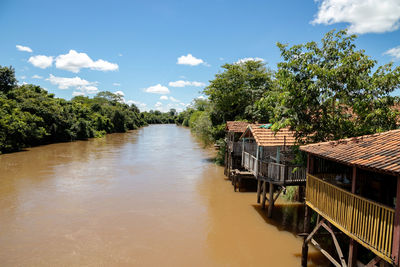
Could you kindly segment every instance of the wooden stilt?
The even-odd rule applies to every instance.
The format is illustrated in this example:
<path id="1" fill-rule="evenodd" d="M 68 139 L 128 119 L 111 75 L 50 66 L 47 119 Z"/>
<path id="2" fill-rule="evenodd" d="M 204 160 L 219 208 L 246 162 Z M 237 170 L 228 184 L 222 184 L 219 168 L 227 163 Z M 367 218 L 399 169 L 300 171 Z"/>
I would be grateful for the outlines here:
<path id="1" fill-rule="evenodd" d="M 379 264 L 381 262 L 381 258 L 378 256 L 377 256 L 371 260 L 366 266 L 367 267 L 376 267 L 378 263 Z"/>
<path id="2" fill-rule="evenodd" d="M 349 249 L 348 264 L 349 267 L 353 267 L 357 266 L 356 261 L 357 263 L 357 243 L 354 239 L 350 239 Z"/>
<path id="3" fill-rule="evenodd" d="M 341 262 L 341 266 L 346 267 L 347 267 L 347 265 L 341 249 L 336 237 L 333 231 L 332 230 L 330 223 L 329 226 L 323 222 L 322 225 L 331 235 L 334 242 L 335 247 L 338 254 L 339 258 Z"/>
<path id="4" fill-rule="evenodd" d="M 268 214 L 268 218 L 271 218 L 272 217 L 272 213 L 274 205 L 274 195 L 273 197 L 274 189 L 274 184 L 270 183 L 269 184 L 269 199 Z"/>
<path id="5" fill-rule="evenodd" d="M 257 181 L 257 203 L 260 203 L 261 187 L 262 182 L 261 181 L 259 178 Z"/>
<path id="6" fill-rule="evenodd" d="M 354 239 L 350 239 L 349 247 L 348 264 L 349 267 L 353 267 L 356 266 L 357 258 L 357 243 Z M 357 177 L 357 167 L 353 166 L 352 179 L 352 187 L 351 191 L 354 195 L 356 191 Z"/>
<path id="7" fill-rule="evenodd" d="M 400 176 L 398 176 L 397 179 L 397 190 L 395 208 L 394 225 L 393 234 L 392 253 L 392 257 L 394 260 L 394 265 L 399 267 L 400 263 Z"/>
<path id="8" fill-rule="evenodd" d="M 262 207 L 263 211 L 265 209 L 266 195 L 266 181 L 263 181 L 262 190 Z"/>
<path id="9" fill-rule="evenodd" d="M 305 236 L 304 239 L 302 249 L 302 254 L 301 265 L 302 267 L 306 267 L 307 266 L 308 254 L 308 247 L 307 236 Z M 310 225 L 310 210 L 305 204 L 305 213 L 304 224 L 303 229 L 304 233 L 309 233 Z"/>

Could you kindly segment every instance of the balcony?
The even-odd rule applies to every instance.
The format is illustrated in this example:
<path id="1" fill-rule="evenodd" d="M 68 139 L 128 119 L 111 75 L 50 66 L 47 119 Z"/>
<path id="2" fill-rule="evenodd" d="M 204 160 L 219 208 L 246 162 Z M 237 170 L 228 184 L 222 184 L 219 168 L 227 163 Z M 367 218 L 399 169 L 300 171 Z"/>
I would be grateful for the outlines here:
<path id="1" fill-rule="evenodd" d="M 278 163 L 270 162 L 259 160 L 251 154 L 247 152 L 243 152 L 242 157 L 242 166 L 249 171 L 255 176 L 277 184 L 286 185 L 294 185 L 298 184 L 305 183 L 306 179 L 306 173 L 305 168 L 295 165 L 282 164 Z"/>
<path id="2" fill-rule="evenodd" d="M 350 237 L 359 243 L 372 251 L 377 255 L 390 263 L 393 262 L 391 257 L 392 251 L 393 228 L 395 211 L 394 209 L 351 193 L 348 191 L 325 181 L 313 175 L 307 174 L 306 197 L 306 204 Z"/>

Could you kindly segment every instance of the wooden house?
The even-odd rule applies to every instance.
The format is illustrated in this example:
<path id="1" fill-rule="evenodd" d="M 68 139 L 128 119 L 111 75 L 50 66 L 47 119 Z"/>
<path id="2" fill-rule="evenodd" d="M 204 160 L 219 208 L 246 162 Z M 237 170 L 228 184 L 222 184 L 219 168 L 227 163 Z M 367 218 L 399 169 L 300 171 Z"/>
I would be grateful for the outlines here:
<path id="1" fill-rule="evenodd" d="M 268 216 L 271 217 L 274 204 L 280 193 L 289 185 L 305 185 L 306 178 L 304 167 L 292 164 L 294 157 L 292 148 L 296 143 L 294 132 L 286 128 L 281 129 L 277 132 L 272 131 L 269 124 L 253 124 L 248 126 L 246 130 L 241 137 L 242 145 L 242 166 L 253 174 L 258 179 L 257 194 L 257 202 L 260 203 L 260 198 L 262 195 L 262 206 L 264 210 L 266 199 L 269 203 L 268 212 Z M 267 184 L 269 184 L 269 198 L 267 198 Z M 277 195 L 273 195 L 277 189 Z"/>
<path id="2" fill-rule="evenodd" d="M 224 171 L 225 175 L 231 179 L 232 171 L 236 169 L 241 169 L 242 145 L 239 141 L 240 137 L 246 129 L 249 124 L 248 122 L 238 121 L 228 121 L 226 124 L 226 135 L 225 142 L 226 140 L 225 163 L 225 169 Z"/>
<path id="3" fill-rule="evenodd" d="M 400 245 L 400 130 L 393 130 L 387 132 L 330 142 L 325 142 L 303 146 L 299 148 L 308 154 L 306 192 L 306 200 L 305 235 L 302 254 L 302 266 L 307 266 L 308 243 L 310 242 L 325 255 L 336 266 L 356 266 L 357 256 L 357 247 L 362 246 L 371 251 L 376 255 L 367 266 L 382 266 L 390 264 L 399 267 Z M 323 228 L 329 232 L 335 245 L 337 256 L 332 256 L 315 241 L 315 236 Z M 339 244 L 334 232 L 338 230 L 350 238 L 347 258 L 342 250 Z M 310 214 L 311 209 L 318 214 L 317 225 L 310 234 L 309 228 Z"/>

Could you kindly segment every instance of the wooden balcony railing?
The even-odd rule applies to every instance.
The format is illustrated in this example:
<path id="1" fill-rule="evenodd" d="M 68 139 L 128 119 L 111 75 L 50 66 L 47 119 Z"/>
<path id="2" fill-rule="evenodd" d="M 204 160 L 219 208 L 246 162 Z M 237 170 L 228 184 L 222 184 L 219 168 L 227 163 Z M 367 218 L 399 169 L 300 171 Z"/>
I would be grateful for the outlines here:
<path id="1" fill-rule="evenodd" d="M 257 176 L 258 173 L 257 168 L 257 160 L 254 156 L 247 152 L 243 152 L 242 154 L 243 166 L 244 168 L 253 173 L 253 175 Z"/>
<path id="2" fill-rule="evenodd" d="M 287 183 L 292 183 L 305 182 L 306 180 L 306 169 L 300 166 L 282 164 L 270 162 L 269 164 L 268 162 L 268 177 L 278 182 Z"/>
<path id="3" fill-rule="evenodd" d="M 271 181 L 283 184 L 291 184 L 298 183 L 306 181 L 306 171 L 304 167 L 298 166 L 281 164 L 259 160 L 254 156 L 247 152 L 242 152 L 242 158 L 243 162 L 242 166 L 246 169 L 251 172 L 258 177 L 262 177 Z"/>
<path id="4" fill-rule="evenodd" d="M 346 234 L 357 241 L 364 246 L 371 250 L 380 257 L 391 263 L 392 241 L 393 235 L 394 209 L 359 196 L 358 196 L 309 174 L 307 174 L 306 197 L 306 204 L 316 211 Z"/>

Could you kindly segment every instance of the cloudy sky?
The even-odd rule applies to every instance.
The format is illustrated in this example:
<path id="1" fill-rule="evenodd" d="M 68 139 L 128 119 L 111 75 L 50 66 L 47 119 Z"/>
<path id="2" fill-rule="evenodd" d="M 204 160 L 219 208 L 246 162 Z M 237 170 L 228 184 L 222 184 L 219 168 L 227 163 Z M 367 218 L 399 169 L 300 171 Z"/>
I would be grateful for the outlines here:
<path id="1" fill-rule="evenodd" d="M 194 98 L 201 97 L 201 91 L 220 69 L 221 65 L 251 58 L 263 59 L 273 70 L 281 59 L 276 45 L 278 41 L 292 45 L 321 39 L 328 30 L 346 28 L 359 35 L 357 46 L 382 64 L 392 61 L 399 66 L 400 58 L 400 0 L 382 0 L 260 1 L 103 1 L 39 1 L 0 0 L 0 23 L 2 30 L 0 41 L 0 66 L 14 66 L 19 84 L 31 83 L 40 85 L 57 96 L 69 99 L 76 95 L 92 96 L 98 92 L 106 90 L 123 94 L 126 102 L 137 104 L 141 110 L 157 109 L 165 111 L 172 107 L 181 110 Z"/>

